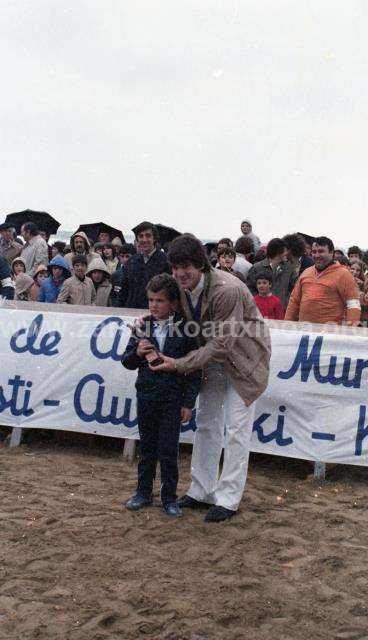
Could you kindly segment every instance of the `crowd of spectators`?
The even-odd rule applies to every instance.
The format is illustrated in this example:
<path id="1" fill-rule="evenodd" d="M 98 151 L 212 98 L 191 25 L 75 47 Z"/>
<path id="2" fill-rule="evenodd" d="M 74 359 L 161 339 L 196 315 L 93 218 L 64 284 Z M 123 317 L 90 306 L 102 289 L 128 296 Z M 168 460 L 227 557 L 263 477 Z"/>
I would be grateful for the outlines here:
<path id="1" fill-rule="evenodd" d="M 19 238 L 10 224 L 0 224 L 0 296 L 10 299 L 63 304 L 90 305 L 146 309 L 147 305 L 146 287 L 151 278 L 162 273 L 170 273 L 171 269 L 166 253 L 160 245 L 157 227 L 149 222 L 143 222 L 135 228 L 135 244 L 123 243 L 119 237 L 112 237 L 105 231 L 101 231 L 95 243 L 81 230 L 71 236 L 69 245 L 58 240 L 50 247 L 47 235 L 30 221 L 22 225 Z M 216 243 L 206 243 L 206 249 L 212 267 L 230 273 L 247 284 L 262 315 L 271 319 L 324 323 L 329 322 L 367 325 L 368 313 L 368 253 L 357 246 L 350 247 L 347 252 L 336 248 L 329 237 L 314 238 L 297 233 L 271 239 L 263 245 L 254 231 L 250 220 L 242 220 L 240 227 L 241 236 L 235 241 L 229 238 L 222 238 Z"/>

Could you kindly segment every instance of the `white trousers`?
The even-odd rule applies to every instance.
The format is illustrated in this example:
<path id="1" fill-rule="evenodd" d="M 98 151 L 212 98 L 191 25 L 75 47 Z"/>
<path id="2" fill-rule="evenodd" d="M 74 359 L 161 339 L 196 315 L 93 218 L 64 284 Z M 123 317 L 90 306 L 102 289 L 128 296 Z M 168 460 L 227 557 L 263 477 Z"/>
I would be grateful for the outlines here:
<path id="1" fill-rule="evenodd" d="M 191 467 L 192 482 L 187 494 L 196 500 L 222 506 L 229 509 L 236 511 L 242 498 L 247 476 L 250 443 L 254 418 L 255 403 L 247 407 L 233 386 L 229 378 L 220 364 L 210 364 L 205 371 L 205 376 L 199 397 L 199 406 L 197 414 L 197 429 L 195 433 Z M 224 449 L 223 467 L 219 477 L 219 464 L 223 445 Z M 225 424 L 226 434 L 224 442 Z"/>

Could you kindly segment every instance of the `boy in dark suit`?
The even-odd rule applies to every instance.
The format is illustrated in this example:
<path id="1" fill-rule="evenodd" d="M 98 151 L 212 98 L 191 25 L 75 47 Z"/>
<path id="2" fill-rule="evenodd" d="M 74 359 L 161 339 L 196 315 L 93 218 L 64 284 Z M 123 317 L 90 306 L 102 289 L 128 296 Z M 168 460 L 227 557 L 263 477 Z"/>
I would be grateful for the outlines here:
<path id="1" fill-rule="evenodd" d="M 146 327 L 142 337 L 132 336 L 122 357 L 122 364 L 128 369 L 139 369 L 136 383 L 138 428 L 140 437 L 140 459 L 138 467 L 138 484 L 136 494 L 126 503 L 127 509 L 136 510 L 152 504 L 152 493 L 157 463 L 159 459 L 161 471 L 161 498 L 163 509 L 169 516 L 181 516 L 182 512 L 177 505 L 178 459 L 180 429 L 181 424 L 190 421 L 201 382 L 201 370 L 188 375 L 152 371 L 146 358 L 152 362 L 155 356 L 159 358 L 159 352 L 174 358 L 182 357 L 197 348 L 197 341 L 184 332 L 185 322 L 178 312 L 180 301 L 180 291 L 175 279 L 167 274 L 161 274 L 152 278 L 146 287 L 150 314 L 146 320 Z"/>

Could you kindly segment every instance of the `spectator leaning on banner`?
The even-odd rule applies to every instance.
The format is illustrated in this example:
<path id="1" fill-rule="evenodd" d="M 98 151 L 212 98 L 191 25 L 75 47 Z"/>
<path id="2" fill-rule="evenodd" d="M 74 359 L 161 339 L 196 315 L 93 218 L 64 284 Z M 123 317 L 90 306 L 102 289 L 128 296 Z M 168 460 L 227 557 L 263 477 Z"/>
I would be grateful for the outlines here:
<path id="1" fill-rule="evenodd" d="M 96 306 L 111 306 L 111 302 L 110 298 L 112 287 L 110 280 L 110 273 L 103 259 L 99 257 L 91 261 L 87 270 L 87 275 L 93 282 L 96 294 L 96 298 L 95 302 Z"/>
<path id="2" fill-rule="evenodd" d="M 56 255 L 51 261 L 48 266 L 48 277 L 42 281 L 38 302 L 55 303 L 57 299 L 62 286 L 65 280 L 71 276 L 69 265 L 61 255 Z"/>
<path id="3" fill-rule="evenodd" d="M 162 273 L 170 273 L 170 269 L 166 255 L 157 246 L 159 238 L 156 226 L 149 222 L 143 222 L 134 229 L 136 237 L 138 253 L 132 256 L 126 266 L 122 280 L 118 306 L 130 308 L 137 308 L 146 309 L 148 305 L 146 291 L 146 287 L 151 278 Z"/>
<path id="4" fill-rule="evenodd" d="M 21 228 L 21 234 L 25 242 L 25 244 L 21 252 L 21 257 L 24 259 L 26 267 L 26 273 L 29 275 L 34 276 L 37 269 L 38 265 L 43 264 L 47 266 L 49 261 L 48 248 L 46 241 L 40 234 L 36 225 L 32 222 L 25 222 Z"/>
<path id="5" fill-rule="evenodd" d="M 0 256 L 0 298 L 10 299 L 14 299 L 14 284 L 12 280 L 12 274 L 11 269 L 7 261 L 4 257 Z"/>
<path id="6" fill-rule="evenodd" d="M 10 266 L 12 261 L 21 254 L 22 249 L 22 245 L 14 239 L 14 234 L 12 225 L 8 223 L 4 223 L 0 225 L 0 256 L 4 257 L 7 261 Z"/>
<path id="7" fill-rule="evenodd" d="M 342 324 L 345 319 L 348 325 L 358 323 L 361 315 L 359 290 L 352 274 L 346 267 L 333 261 L 334 249 L 333 241 L 326 237 L 315 238 L 312 248 L 312 256 L 316 265 L 306 269 L 300 277 L 291 295 L 289 304 L 286 311 L 285 320 L 318 323 L 333 323 Z"/>
<path id="8" fill-rule="evenodd" d="M 94 285 L 91 279 L 86 275 L 87 267 L 87 257 L 84 255 L 78 255 L 73 257 L 72 264 L 74 275 L 64 281 L 57 299 L 57 303 L 68 303 L 74 305 L 95 305 L 96 294 Z"/>

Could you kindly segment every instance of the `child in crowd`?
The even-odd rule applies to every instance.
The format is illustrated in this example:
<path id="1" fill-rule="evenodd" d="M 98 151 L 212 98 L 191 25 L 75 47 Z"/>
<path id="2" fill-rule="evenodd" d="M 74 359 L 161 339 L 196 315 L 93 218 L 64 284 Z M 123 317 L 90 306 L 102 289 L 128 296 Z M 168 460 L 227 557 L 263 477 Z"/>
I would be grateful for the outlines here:
<path id="1" fill-rule="evenodd" d="M 122 357 L 122 365 L 130 370 L 139 369 L 136 383 L 138 428 L 140 437 L 140 460 L 138 468 L 138 483 L 136 494 L 125 504 L 129 510 L 137 510 L 152 504 L 153 485 L 158 459 L 161 467 L 161 501 L 164 512 L 168 515 L 177 517 L 183 515 L 176 502 L 177 497 L 179 440 L 181 424 L 190 421 L 201 382 L 201 371 L 186 375 L 177 373 L 159 372 L 152 371 L 146 358 L 156 357 L 154 350 L 175 358 L 183 357 L 198 346 L 195 339 L 185 334 L 185 322 L 179 314 L 180 292 L 175 279 L 167 274 L 161 274 L 152 278 L 146 288 L 150 313 L 146 321 L 145 337 L 132 336 Z"/>
<path id="2" fill-rule="evenodd" d="M 245 281 L 243 277 L 239 272 L 234 270 L 233 268 L 236 258 L 236 253 L 234 249 L 230 247 L 223 246 L 222 248 L 218 249 L 217 254 L 218 259 L 219 269 L 227 272 L 237 277 L 244 282 Z"/>
<path id="3" fill-rule="evenodd" d="M 91 279 L 86 275 L 87 267 L 87 259 L 85 255 L 75 255 L 72 259 L 73 275 L 65 280 L 61 288 L 57 299 L 57 303 L 67 303 L 75 305 L 95 305 L 96 293 L 94 285 Z"/>
<path id="4" fill-rule="evenodd" d="M 24 259 L 20 257 L 16 257 L 12 262 L 11 268 L 13 281 L 15 281 L 16 276 L 22 273 L 26 273 L 26 264 Z"/>
<path id="5" fill-rule="evenodd" d="M 119 261 L 114 252 L 114 245 L 110 243 L 106 243 L 103 248 L 103 252 L 102 256 L 105 263 L 107 269 L 111 275 L 116 269 L 119 263 Z"/>
<path id="6" fill-rule="evenodd" d="M 14 300 L 25 301 L 31 301 L 31 290 L 34 285 L 34 281 L 32 277 L 25 273 L 19 273 L 15 278 L 15 291 Z"/>
<path id="7" fill-rule="evenodd" d="M 62 286 L 65 280 L 71 276 L 69 265 L 65 259 L 60 255 L 56 255 L 51 261 L 48 266 L 48 277 L 42 282 L 38 298 L 39 302 L 55 303 L 57 299 Z"/>
<path id="8" fill-rule="evenodd" d="M 30 293 L 30 299 L 33 301 L 38 301 L 40 290 L 43 282 L 47 277 L 48 273 L 47 266 L 40 264 L 37 268 L 35 273 L 33 277 L 34 283 Z"/>
<path id="9" fill-rule="evenodd" d="M 258 294 L 253 297 L 257 306 L 264 318 L 283 320 L 285 313 L 280 298 L 272 294 L 272 286 L 273 282 L 271 274 L 267 272 L 261 273 L 258 276 L 256 282 L 256 286 Z"/>

